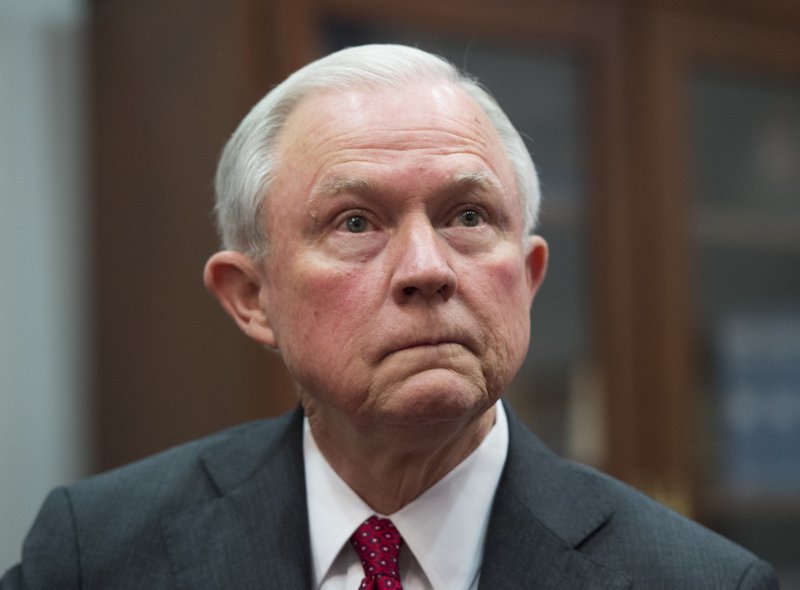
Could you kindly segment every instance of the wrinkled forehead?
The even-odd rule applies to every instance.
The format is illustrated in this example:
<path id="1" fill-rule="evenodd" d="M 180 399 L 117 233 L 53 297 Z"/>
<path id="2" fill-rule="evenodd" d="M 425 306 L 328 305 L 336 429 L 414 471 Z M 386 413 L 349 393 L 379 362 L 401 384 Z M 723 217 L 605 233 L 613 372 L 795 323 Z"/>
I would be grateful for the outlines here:
<path id="1" fill-rule="evenodd" d="M 355 129 L 399 129 L 406 128 L 411 131 L 424 131 L 432 127 L 445 126 L 451 123 L 465 127 L 476 134 L 499 141 L 499 136 L 481 107 L 457 85 L 446 81 L 427 82 L 421 81 L 398 87 L 358 86 L 350 88 L 333 89 L 310 94 L 297 104 L 287 119 L 282 136 L 291 135 L 296 129 L 310 123 L 318 125 L 322 122 L 338 122 Z"/>
<path id="2" fill-rule="evenodd" d="M 458 86 L 449 82 L 420 82 L 400 88 L 361 87 L 332 90 L 309 96 L 302 100 L 287 119 L 277 145 L 278 158 L 284 165 L 278 168 L 285 173 L 289 167 L 296 174 L 309 167 L 323 167 L 344 153 L 356 154 L 357 150 L 400 154 L 414 150 L 432 154 L 463 151 L 485 160 L 501 181 L 507 181 L 508 188 L 516 193 L 512 170 L 498 133 L 480 106 Z"/>

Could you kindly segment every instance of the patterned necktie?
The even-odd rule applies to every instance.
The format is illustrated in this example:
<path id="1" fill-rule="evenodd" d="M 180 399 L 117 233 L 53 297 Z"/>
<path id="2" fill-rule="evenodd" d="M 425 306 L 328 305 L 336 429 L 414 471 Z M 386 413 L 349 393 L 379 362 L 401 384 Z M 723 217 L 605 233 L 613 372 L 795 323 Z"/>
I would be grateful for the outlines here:
<path id="1" fill-rule="evenodd" d="M 398 560 L 399 550 L 403 543 L 402 537 L 389 519 L 384 519 L 372 516 L 359 526 L 350 539 L 353 546 L 361 561 L 365 576 L 360 586 L 360 590 L 402 590 Z"/>

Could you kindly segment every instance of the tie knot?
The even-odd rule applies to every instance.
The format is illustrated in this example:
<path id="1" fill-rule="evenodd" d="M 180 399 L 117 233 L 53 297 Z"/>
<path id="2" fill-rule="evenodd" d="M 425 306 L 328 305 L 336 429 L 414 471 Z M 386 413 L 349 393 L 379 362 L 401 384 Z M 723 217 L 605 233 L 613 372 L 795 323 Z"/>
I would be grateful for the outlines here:
<path id="1" fill-rule="evenodd" d="M 359 526 L 351 538 L 351 542 L 362 563 L 365 575 L 361 588 L 367 588 L 401 590 L 398 558 L 403 539 L 390 520 L 372 516 Z"/>

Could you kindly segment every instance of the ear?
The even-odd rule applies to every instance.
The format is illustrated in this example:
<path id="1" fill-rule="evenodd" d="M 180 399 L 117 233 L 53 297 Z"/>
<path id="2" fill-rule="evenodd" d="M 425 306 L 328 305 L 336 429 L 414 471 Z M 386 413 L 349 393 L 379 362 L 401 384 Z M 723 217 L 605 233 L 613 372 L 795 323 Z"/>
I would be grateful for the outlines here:
<path id="1" fill-rule="evenodd" d="M 261 303 L 262 290 L 265 289 L 263 274 L 254 261 L 244 253 L 233 251 L 220 251 L 211 256 L 204 269 L 204 282 L 207 288 L 217 299 L 223 308 L 234 320 L 242 331 L 252 339 L 269 347 L 275 348 L 276 344 L 273 330 Z"/>
<path id="2" fill-rule="evenodd" d="M 547 271 L 549 256 L 549 250 L 547 242 L 540 236 L 534 235 L 527 238 L 526 269 L 530 300 L 532 301 L 543 281 Z"/>

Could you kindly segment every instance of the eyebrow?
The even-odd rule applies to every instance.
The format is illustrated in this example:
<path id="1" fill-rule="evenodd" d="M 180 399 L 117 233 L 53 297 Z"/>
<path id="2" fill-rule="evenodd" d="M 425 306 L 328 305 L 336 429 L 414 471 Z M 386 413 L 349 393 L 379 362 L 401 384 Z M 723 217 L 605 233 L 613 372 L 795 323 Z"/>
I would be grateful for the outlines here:
<path id="1" fill-rule="evenodd" d="M 330 197 L 345 193 L 357 195 L 365 195 L 376 194 L 380 192 L 380 185 L 372 180 L 359 176 L 350 177 L 334 176 L 327 179 L 314 189 L 312 199 Z M 499 180 L 493 175 L 482 171 L 480 172 L 464 172 L 455 175 L 444 184 L 437 192 L 442 193 L 460 192 L 466 190 L 472 191 L 477 190 L 488 192 L 504 192 Z"/>
<path id="2" fill-rule="evenodd" d="M 493 175 L 482 171 L 480 172 L 468 172 L 457 174 L 447 186 L 445 190 L 473 190 L 478 189 L 487 192 L 495 192 L 502 193 L 504 190 L 498 179 Z"/>
<path id="3" fill-rule="evenodd" d="M 322 183 L 314 189 L 312 199 L 335 196 L 344 193 L 348 193 L 360 195 L 371 194 L 378 192 L 379 188 L 376 183 L 366 178 L 357 176 L 351 177 L 333 176 Z"/>

